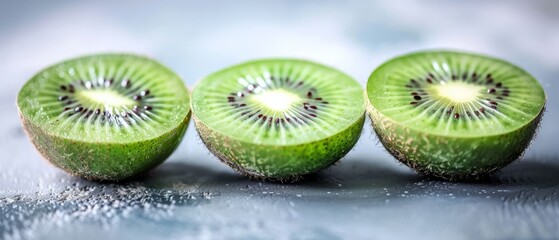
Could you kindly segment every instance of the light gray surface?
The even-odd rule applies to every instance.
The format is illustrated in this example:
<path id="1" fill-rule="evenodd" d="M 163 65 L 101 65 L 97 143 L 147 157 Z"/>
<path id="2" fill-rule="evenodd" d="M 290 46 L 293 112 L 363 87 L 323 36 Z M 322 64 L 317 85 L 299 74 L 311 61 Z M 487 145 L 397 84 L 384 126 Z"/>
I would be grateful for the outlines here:
<path id="1" fill-rule="evenodd" d="M 0 69 L 4 76 L 0 90 L 1 123 L 0 154 L 0 238 L 13 239 L 209 239 L 221 238 L 242 239 L 387 239 L 480 239 L 542 239 L 559 238 L 559 159 L 557 147 L 559 98 L 557 94 L 559 70 L 559 7 L 558 1 L 471 1 L 460 3 L 432 1 L 349 2 L 345 1 L 228 1 L 203 1 L 176 3 L 159 1 L 101 2 L 0 2 Z M 348 73 L 364 84 L 371 71 L 382 62 L 398 54 L 426 48 L 454 48 L 485 53 L 510 60 L 533 74 L 544 86 L 548 95 L 548 108 L 538 137 L 523 160 L 508 167 L 488 181 L 480 183 L 451 183 L 420 177 L 396 162 L 379 146 L 367 121 L 362 137 L 354 150 L 338 165 L 295 184 L 283 184 L 251 181 L 237 175 L 208 153 L 191 125 L 181 145 L 168 161 L 141 179 L 116 185 L 87 182 L 67 175 L 43 161 L 22 132 L 14 103 L 17 91 L 32 74 L 48 65 L 70 57 L 103 51 L 128 51 L 152 56 L 175 70 L 191 88 L 197 79 L 228 65 L 259 57 L 301 57 L 332 65 Z"/>

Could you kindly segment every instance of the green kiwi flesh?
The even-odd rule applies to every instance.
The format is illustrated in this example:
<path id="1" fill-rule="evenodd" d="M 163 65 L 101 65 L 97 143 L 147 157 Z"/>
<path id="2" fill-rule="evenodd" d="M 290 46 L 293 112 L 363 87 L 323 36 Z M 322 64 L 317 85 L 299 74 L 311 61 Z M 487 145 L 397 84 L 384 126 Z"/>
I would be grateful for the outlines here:
<path id="1" fill-rule="evenodd" d="M 91 180 L 121 180 L 149 170 L 163 162 L 179 144 L 186 130 L 190 116 L 189 94 L 182 80 L 172 71 L 153 60 L 138 56 L 126 54 L 101 54 L 82 57 L 62 62 L 42 70 L 28 81 L 19 92 L 17 103 L 21 120 L 29 138 L 44 158 L 56 166 L 72 174 Z"/>
<path id="2" fill-rule="evenodd" d="M 365 103 L 360 84 L 348 76 L 332 68 L 307 61 L 288 59 L 269 59 L 253 61 L 230 67 L 215 73 L 199 81 L 192 91 L 192 107 L 194 122 L 201 138 L 211 152 L 224 162 L 241 173 L 255 178 L 277 180 L 296 180 L 301 176 L 327 167 L 341 158 L 354 146 L 360 135 L 364 123 Z"/>
<path id="3" fill-rule="evenodd" d="M 385 148 L 396 158 L 403 163 L 421 173 L 451 180 L 474 180 L 486 176 L 519 158 L 530 143 L 536 131 L 544 111 L 546 99 L 542 86 L 527 72 L 505 61 L 477 54 L 448 51 L 424 51 L 397 57 L 383 64 L 373 72 L 368 81 L 366 90 L 369 102 L 367 109 L 369 115 L 373 122 L 374 129 Z"/>

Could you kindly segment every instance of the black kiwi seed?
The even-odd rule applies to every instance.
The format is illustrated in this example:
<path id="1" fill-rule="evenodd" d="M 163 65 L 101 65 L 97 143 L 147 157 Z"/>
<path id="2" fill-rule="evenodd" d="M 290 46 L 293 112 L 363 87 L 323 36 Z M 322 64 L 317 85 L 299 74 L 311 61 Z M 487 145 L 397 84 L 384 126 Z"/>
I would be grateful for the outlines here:
<path id="1" fill-rule="evenodd" d="M 67 89 L 67 87 L 63 85 L 61 85 L 60 88 L 62 91 L 66 91 Z"/>
<path id="2" fill-rule="evenodd" d="M 77 112 L 81 112 L 83 109 L 83 107 L 79 106 L 74 109 L 76 113 Z"/>
<path id="3" fill-rule="evenodd" d="M 124 80 L 121 82 L 121 86 L 125 88 L 129 88 L 130 86 L 131 85 L 129 80 Z"/>
<path id="4" fill-rule="evenodd" d="M 141 96 L 145 96 L 149 95 L 150 91 L 148 88 L 147 90 L 141 91 L 140 94 Z"/>
<path id="5" fill-rule="evenodd" d="M 304 82 L 283 77 L 264 76 L 262 77 L 275 81 L 278 85 L 267 86 L 269 85 L 248 84 L 239 91 L 230 93 L 227 97 L 227 101 L 230 103 L 229 105 L 237 110 L 240 116 L 246 116 L 247 120 L 255 116 L 256 117 L 255 121 L 259 121 L 264 124 L 271 127 L 276 126 L 276 127 L 287 122 L 292 122 L 291 120 L 296 122 L 305 123 L 317 116 L 319 109 L 319 105 L 323 106 L 330 103 L 319 96 L 317 96 L 317 89 L 313 87 L 309 87 L 307 91 L 303 92 L 303 96 L 306 96 L 308 100 L 300 106 L 304 110 L 294 118 L 280 118 L 266 115 L 256 112 L 251 112 L 246 110 L 247 103 L 245 103 L 245 94 L 258 94 L 260 91 L 251 91 L 255 89 L 270 90 L 267 88 L 273 88 L 278 86 L 292 88 L 298 92 L 302 85 L 304 88 Z M 420 83 L 416 83 L 418 87 Z"/>
<path id="6" fill-rule="evenodd" d="M 133 97 L 133 101 L 134 100 L 138 101 L 142 99 L 142 97 L 138 95 L 134 95 Z"/>
<path id="7" fill-rule="evenodd" d="M 454 110 L 454 106 L 451 106 L 446 112 L 447 115 L 450 115 Z"/>
<path id="8" fill-rule="evenodd" d="M 107 88 L 108 87 L 112 85 L 114 81 L 114 79 L 105 79 L 104 84 Z"/>
<path id="9" fill-rule="evenodd" d="M 148 105 L 144 106 L 144 110 L 150 111 L 151 109 L 152 111 L 152 107 L 150 106 L 146 106 Z"/>
<path id="10" fill-rule="evenodd" d="M 58 99 L 60 101 L 64 101 L 69 98 L 66 96 L 59 96 Z"/>
<path id="11" fill-rule="evenodd" d="M 474 83 L 478 81 L 481 78 L 485 78 L 482 82 L 476 83 L 479 85 L 487 85 L 491 84 L 492 86 L 487 87 L 486 94 L 498 95 L 491 98 L 486 98 L 488 105 L 484 108 L 482 107 L 475 111 L 465 111 L 467 110 L 454 111 L 454 105 L 446 109 L 441 109 L 441 113 L 444 113 L 457 119 L 461 117 L 468 116 L 466 117 L 479 116 L 485 114 L 485 108 L 496 109 L 500 101 L 504 100 L 504 98 L 509 96 L 510 92 L 509 88 L 501 82 L 495 82 L 491 73 L 483 74 L 479 74 L 475 72 L 470 73 L 466 72 L 464 73 L 458 73 L 450 75 L 451 80 L 460 80 L 469 81 L 469 79 Z M 414 79 L 422 79 L 420 78 L 411 78 L 405 87 L 411 89 L 410 93 L 413 98 L 414 99 L 408 103 L 416 107 L 429 95 L 422 84 L 432 83 L 435 77 L 432 73 L 428 73 L 425 82 L 419 82 Z"/>

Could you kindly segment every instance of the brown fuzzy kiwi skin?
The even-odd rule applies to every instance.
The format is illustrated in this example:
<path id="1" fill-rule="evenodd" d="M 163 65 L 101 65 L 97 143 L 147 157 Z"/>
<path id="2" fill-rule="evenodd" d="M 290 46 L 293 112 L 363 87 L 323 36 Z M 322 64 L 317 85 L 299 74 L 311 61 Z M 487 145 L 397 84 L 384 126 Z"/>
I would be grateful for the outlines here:
<path id="1" fill-rule="evenodd" d="M 368 114 L 372 121 L 374 130 L 385 148 L 399 161 L 423 175 L 432 176 L 452 181 L 474 181 L 483 179 L 494 172 L 520 158 L 533 140 L 545 111 L 544 106 L 538 116 L 524 126 L 508 133 L 478 138 L 440 136 L 418 131 L 405 127 L 385 116 L 369 104 L 367 108 Z"/>
<path id="2" fill-rule="evenodd" d="M 335 135 L 325 139 L 301 145 L 271 146 L 265 146 L 244 142 L 228 137 L 209 128 L 193 115 L 194 122 L 200 137 L 211 153 L 218 157 L 220 160 L 241 174 L 253 178 L 260 180 L 287 182 L 293 182 L 301 179 L 304 175 L 313 173 L 319 170 L 326 168 L 335 163 L 349 152 L 356 143 L 361 134 L 365 116 L 363 114 L 355 123 Z"/>
<path id="3" fill-rule="evenodd" d="M 138 142 L 122 143 L 109 143 L 87 142 L 72 140 L 49 134 L 24 117 L 23 114 L 19 113 L 25 132 L 42 157 L 55 166 L 71 174 L 88 180 L 103 181 L 118 181 L 127 179 L 153 169 L 167 159 L 172 152 L 177 148 L 183 137 L 188 126 L 191 113 L 190 110 L 181 123 L 174 128 L 156 138 Z"/>

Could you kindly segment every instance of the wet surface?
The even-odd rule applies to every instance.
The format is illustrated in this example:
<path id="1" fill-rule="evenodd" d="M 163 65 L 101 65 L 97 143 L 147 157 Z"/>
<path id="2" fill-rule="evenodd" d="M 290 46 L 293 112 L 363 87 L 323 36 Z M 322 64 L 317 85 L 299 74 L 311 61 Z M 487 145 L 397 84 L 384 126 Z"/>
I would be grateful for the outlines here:
<path id="1" fill-rule="evenodd" d="M 1 72 L 7 76 L 0 89 L 0 108 L 4 109 L 0 124 L 0 224 L 0 239 L 272 239 L 413 239 L 546 239 L 559 238 L 559 153 L 556 140 L 559 130 L 554 124 L 559 120 L 558 70 L 557 47 L 553 42 L 559 38 L 557 13 L 559 9 L 555 1 L 488 3 L 480 0 L 456 5 L 443 1 L 392 3 L 290 1 L 281 3 L 222 3 L 224 8 L 215 8 L 216 3 L 150 4 L 111 3 L 110 8 L 99 3 L 80 2 L 34 3 L 32 8 L 24 2 L 1 7 L 0 20 L 9 17 L 10 21 L 0 21 Z M 32 74 L 47 65 L 68 57 L 99 51 L 133 51 L 153 56 L 175 70 L 191 89 L 196 80 L 225 66 L 258 57 L 289 56 L 307 58 L 335 66 L 353 76 L 363 84 L 374 67 L 392 56 L 414 50 L 433 47 L 472 50 L 505 58 L 525 68 L 541 81 L 548 94 L 547 111 L 538 136 L 524 158 L 484 181 L 456 183 L 420 176 L 395 161 L 378 143 L 368 121 L 356 147 L 339 164 L 296 183 L 257 182 L 238 175 L 221 163 L 206 150 L 191 124 L 181 145 L 168 161 L 146 175 L 122 183 L 96 183 L 69 176 L 41 159 L 21 129 L 15 105 L 16 92 Z"/>
<path id="2" fill-rule="evenodd" d="M 192 165 L 181 162 L 168 162 L 147 175 L 128 182 L 102 184 L 84 181 L 59 172 L 53 173 L 61 182 L 52 184 L 66 186 L 61 191 L 26 193 L 0 197 L 1 230 L 6 238 L 52 238 L 77 236 L 83 232 L 100 231 L 110 237 L 116 237 L 127 232 L 127 237 L 146 237 L 154 239 L 161 237 L 182 238 L 217 237 L 234 230 L 232 237 L 247 238 L 267 238 L 273 236 L 292 238 L 332 238 L 365 237 L 383 232 L 386 236 L 413 237 L 419 230 L 429 238 L 444 238 L 459 235 L 465 238 L 509 238 L 524 237 L 552 238 L 558 236 L 557 219 L 559 215 L 559 167 L 555 159 L 539 160 L 526 159 L 506 168 L 486 181 L 471 183 L 452 183 L 417 175 L 389 160 L 378 162 L 348 158 L 338 165 L 295 183 L 280 183 L 251 181 L 217 165 L 209 164 Z M 403 224 L 406 230 L 386 231 L 401 229 Z M 493 227 L 499 227 L 500 231 L 493 231 Z M 90 239 L 97 239 L 97 234 Z"/>

